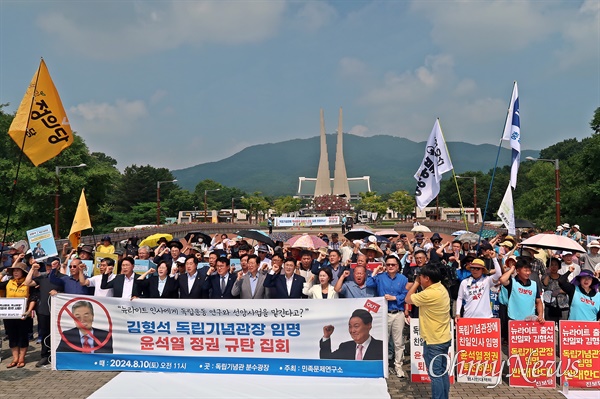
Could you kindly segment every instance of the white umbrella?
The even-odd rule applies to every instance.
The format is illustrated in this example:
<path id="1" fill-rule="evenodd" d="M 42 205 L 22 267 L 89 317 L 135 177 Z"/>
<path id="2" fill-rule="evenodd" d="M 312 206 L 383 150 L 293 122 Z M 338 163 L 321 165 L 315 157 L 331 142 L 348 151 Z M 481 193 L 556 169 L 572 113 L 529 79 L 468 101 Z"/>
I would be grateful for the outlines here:
<path id="1" fill-rule="evenodd" d="M 376 235 L 387 237 L 392 237 L 399 236 L 399 233 L 394 230 L 388 229 L 390 230 L 383 230 L 375 232 Z"/>
<path id="2" fill-rule="evenodd" d="M 417 225 L 411 229 L 411 232 L 421 232 L 425 233 L 427 232 L 431 232 L 431 231 L 427 226 L 421 225 Z"/>
<path id="3" fill-rule="evenodd" d="M 553 234 L 538 234 L 520 243 L 523 246 L 528 246 L 546 249 L 559 250 L 584 253 L 587 251 L 582 246 L 575 241 L 565 236 L 561 236 Z"/>

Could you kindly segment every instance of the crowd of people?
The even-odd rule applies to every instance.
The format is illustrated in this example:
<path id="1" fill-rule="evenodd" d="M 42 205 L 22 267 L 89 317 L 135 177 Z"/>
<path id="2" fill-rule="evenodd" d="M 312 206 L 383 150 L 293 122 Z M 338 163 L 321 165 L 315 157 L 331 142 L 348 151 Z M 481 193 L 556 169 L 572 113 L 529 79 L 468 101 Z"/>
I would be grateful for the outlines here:
<path id="1" fill-rule="evenodd" d="M 123 251 L 119 251 L 107 235 L 96 246 L 84 245 L 71 249 L 65 243 L 61 256 L 40 262 L 31 254 L 10 247 L 0 283 L 7 297 L 28 297 L 28 305 L 22 320 L 4 320 L 13 359 L 6 367 L 23 367 L 33 325 L 32 314 L 37 316 L 42 349 L 38 366 L 48 365 L 50 324 L 49 297 L 59 292 L 100 297 L 216 299 L 326 299 L 384 297 L 388 304 L 388 330 L 390 338 L 390 363 L 398 377 L 404 378 L 405 326 L 410 317 L 418 317 L 424 342 L 424 357 L 432 361 L 433 371 L 445 369 L 445 365 L 436 363 L 440 358 L 437 354 L 447 352 L 451 339 L 450 318 L 501 318 L 503 339 L 508 337 L 508 320 L 581 320 L 596 321 L 600 314 L 600 299 L 597 295 L 600 269 L 600 242 L 592 241 L 587 245 L 589 253 L 574 253 L 523 246 L 519 242 L 535 233 L 525 231 L 519 238 L 502 233 L 492 239 L 475 242 L 443 239 L 439 234 L 408 233 L 382 240 L 375 235 L 359 240 L 351 240 L 332 232 L 331 237 L 320 234 L 328 246 L 319 248 L 293 248 L 278 241 L 274 247 L 240 237 L 230 238 L 227 234 L 215 235 L 211 242 L 189 242 L 184 239 L 160 239 L 154 247 L 136 245 L 137 238 L 128 240 Z M 448 387 L 444 376 L 431 380 L 438 397 L 447 397 Z M 143 274 L 133 273 L 136 260 L 150 260 L 156 265 Z M 93 275 L 84 261 L 93 259 L 100 256 L 97 275 Z M 583 241 L 578 225 L 574 225 L 567 234 L 572 240 Z M 118 260 L 108 257 L 101 254 L 118 254 Z M 566 227 L 560 226 L 556 233 L 562 235 Z"/>

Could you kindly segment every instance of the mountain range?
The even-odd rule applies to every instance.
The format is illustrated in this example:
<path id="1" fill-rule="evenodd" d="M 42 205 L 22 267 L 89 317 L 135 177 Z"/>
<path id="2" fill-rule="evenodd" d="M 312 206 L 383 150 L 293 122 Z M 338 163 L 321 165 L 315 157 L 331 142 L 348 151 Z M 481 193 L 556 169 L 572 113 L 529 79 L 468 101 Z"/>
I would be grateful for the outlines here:
<path id="1" fill-rule="evenodd" d="M 238 188 L 249 193 L 260 192 L 264 195 L 295 195 L 298 189 L 298 177 L 316 177 L 320 155 L 319 136 L 306 139 L 297 139 L 274 143 L 253 145 L 223 160 L 200 164 L 188 168 L 171 171 L 182 188 L 193 191 L 200 180 L 211 179 L 225 186 Z M 348 178 L 370 176 L 371 190 L 381 194 L 401 190 L 414 191 L 416 182 L 413 176 L 420 165 L 423 158 L 426 142 L 416 142 L 403 138 L 384 135 L 365 137 L 344 133 L 344 155 Z M 489 144 L 475 145 L 463 142 L 447 142 L 448 149 L 456 174 L 468 171 L 479 171 L 486 172 L 493 168 L 499 147 Z M 331 133 L 327 138 L 328 155 L 332 178 L 335 163 L 336 135 Z M 510 165 L 511 149 L 501 148 L 498 166 Z M 528 156 L 537 157 L 540 152 L 536 150 L 522 150 L 521 160 Z"/>

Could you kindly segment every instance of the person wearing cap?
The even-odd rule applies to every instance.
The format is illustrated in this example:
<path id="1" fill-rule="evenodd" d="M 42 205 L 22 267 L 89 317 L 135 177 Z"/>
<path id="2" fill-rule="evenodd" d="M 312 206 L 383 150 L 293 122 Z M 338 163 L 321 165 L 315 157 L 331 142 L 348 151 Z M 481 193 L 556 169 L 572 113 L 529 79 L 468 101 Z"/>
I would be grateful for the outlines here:
<path id="1" fill-rule="evenodd" d="M 536 313 L 538 322 L 543 323 L 545 319 L 544 318 L 543 304 L 541 298 L 541 287 L 538 283 L 528 278 L 531 274 L 531 269 L 528 260 L 523 257 L 518 257 L 516 263 L 509 268 L 500 278 L 500 282 L 506 289 L 508 296 L 507 306 L 508 318 L 511 320 L 520 320 L 518 321 L 528 320 L 535 317 Z M 516 270 L 516 277 L 512 276 Z"/>
<path id="2" fill-rule="evenodd" d="M 581 245 L 583 244 L 583 240 L 579 225 L 575 224 L 571 227 L 571 228 L 567 234 L 567 236 Z"/>
<path id="3" fill-rule="evenodd" d="M 26 365 L 25 358 L 29 345 L 29 324 L 27 319 L 31 317 L 31 314 L 35 305 L 34 301 L 28 301 L 25 310 L 21 319 L 5 319 L 4 322 L 6 334 L 8 337 L 9 345 L 13 357 L 12 362 L 7 365 L 7 368 L 22 368 Z M 7 272 L 12 274 L 12 278 L 6 281 L 0 283 L 0 289 L 6 289 L 6 298 L 24 298 L 29 299 L 30 295 L 30 287 L 25 284 L 26 276 L 28 272 L 26 264 L 19 262 L 7 269 Z"/>
<path id="4" fill-rule="evenodd" d="M 560 288 L 568 294 L 570 307 L 569 312 L 569 320 L 591 321 L 596 321 L 600 320 L 600 295 L 598 291 L 600 280 L 594 276 L 594 273 L 584 268 L 570 283 L 568 278 L 570 273 L 566 273 L 559 278 L 559 282 Z"/>
<path id="5" fill-rule="evenodd" d="M 360 253 L 361 252 L 367 256 L 367 262 L 381 262 L 384 255 L 383 252 L 376 243 L 371 242 L 370 244 L 365 247 L 360 249 Z"/>
<path id="6" fill-rule="evenodd" d="M 93 258 L 94 250 L 92 246 L 90 245 L 82 245 L 77 248 L 77 255 L 79 259 L 84 260 L 92 260 Z"/>
<path id="7" fill-rule="evenodd" d="M 265 244 L 260 244 L 257 249 L 257 253 L 259 260 L 260 267 L 262 268 L 262 265 L 266 263 L 270 269 L 271 267 L 271 260 L 267 256 L 270 251 L 269 250 L 268 246 Z"/>
<path id="8" fill-rule="evenodd" d="M 340 249 L 341 244 L 339 240 L 339 236 L 338 233 L 335 232 L 331 234 L 331 240 L 329 243 L 328 248 L 331 250 L 335 249 L 338 250 Z"/>
<path id="9" fill-rule="evenodd" d="M 490 276 L 483 259 L 475 258 L 470 258 L 466 259 L 466 268 L 472 275 L 466 278 L 460 283 L 456 305 L 455 321 L 461 318 L 461 310 L 465 309 L 462 317 L 469 318 L 492 318 L 493 314 L 490 304 L 490 290 L 499 280 L 502 274 L 502 270 L 494 253 L 492 260 L 494 264 L 494 274 Z"/>
<path id="10" fill-rule="evenodd" d="M 107 254 L 111 254 L 115 252 L 115 248 L 111 241 L 111 237 L 109 236 L 104 236 L 101 242 L 97 243 L 96 252 L 99 253 Z"/>
<path id="11" fill-rule="evenodd" d="M 395 354 L 394 362 L 396 374 L 400 378 L 404 378 L 405 374 L 402 368 L 405 346 L 403 332 L 405 324 L 405 317 L 409 314 L 405 308 L 405 297 L 408 291 L 407 289 L 408 279 L 404 275 L 400 273 L 400 262 L 398 258 L 394 256 L 387 256 L 385 260 L 385 273 L 383 265 L 374 270 L 371 276 L 367 278 L 367 287 L 376 289 L 377 296 L 384 297 L 388 305 L 388 333 L 392 338 Z"/>
<path id="12" fill-rule="evenodd" d="M 563 229 L 562 225 L 561 225 L 557 226 L 557 227 L 555 231 L 555 235 L 562 235 Z"/>
<path id="13" fill-rule="evenodd" d="M 567 223 L 563 223 L 562 228 L 561 235 L 563 236 L 567 236 L 569 233 L 571 228 L 569 224 Z"/>
<path id="14" fill-rule="evenodd" d="M 600 263 L 600 242 L 597 240 L 592 240 L 587 246 L 589 252 L 584 254 L 579 255 L 579 263 L 582 270 L 588 270 L 594 272 L 594 269 L 597 264 Z"/>
<path id="15" fill-rule="evenodd" d="M 423 233 L 421 232 L 416 232 L 412 241 L 411 239 L 411 244 L 412 248 L 410 250 L 412 251 L 410 252 L 415 251 L 418 249 L 426 249 L 425 238 Z"/>
<path id="16" fill-rule="evenodd" d="M 574 277 L 576 277 L 581 272 L 581 267 L 577 264 L 573 262 L 573 253 L 569 251 L 563 251 L 561 255 L 562 262 L 559 270 L 559 274 L 562 275 L 566 274 L 568 272 L 572 272 L 569 276 L 569 281 L 572 281 Z"/>
<path id="17" fill-rule="evenodd" d="M 437 263 L 441 262 L 442 256 L 438 255 L 438 250 L 443 252 L 443 247 L 441 246 L 442 238 L 437 232 L 432 235 L 430 239 L 431 244 L 429 247 L 424 249 L 428 252 L 428 258 L 431 263 Z"/>

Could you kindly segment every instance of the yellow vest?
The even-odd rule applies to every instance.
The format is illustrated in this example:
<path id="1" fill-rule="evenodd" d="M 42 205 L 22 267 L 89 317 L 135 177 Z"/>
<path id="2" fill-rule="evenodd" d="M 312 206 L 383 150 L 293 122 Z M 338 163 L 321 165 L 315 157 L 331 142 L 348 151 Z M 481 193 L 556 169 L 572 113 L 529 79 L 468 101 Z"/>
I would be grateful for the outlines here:
<path id="1" fill-rule="evenodd" d="M 19 285 L 15 279 L 11 279 L 7 284 L 6 289 L 7 298 L 28 298 L 29 294 L 29 287 L 22 283 Z"/>

